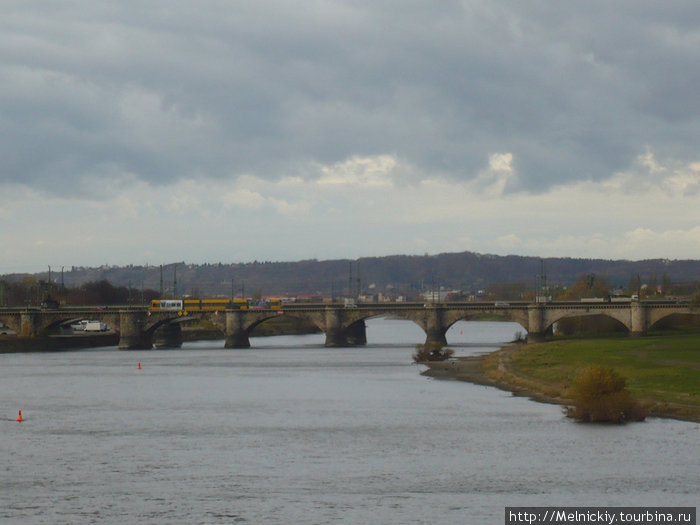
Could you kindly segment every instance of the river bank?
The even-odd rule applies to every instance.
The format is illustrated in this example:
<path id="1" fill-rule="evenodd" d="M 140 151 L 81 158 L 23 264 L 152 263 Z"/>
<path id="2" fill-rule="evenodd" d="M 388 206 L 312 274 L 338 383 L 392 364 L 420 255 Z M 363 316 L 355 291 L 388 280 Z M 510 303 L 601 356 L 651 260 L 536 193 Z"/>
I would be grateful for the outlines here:
<path id="1" fill-rule="evenodd" d="M 595 364 L 616 368 L 625 378 L 630 392 L 647 407 L 650 416 L 700 422 L 700 367 L 698 363 L 700 336 L 670 336 L 635 341 L 625 340 L 566 341 L 528 345 L 514 344 L 482 356 L 460 357 L 449 361 L 424 363 L 429 368 L 422 374 L 430 377 L 454 379 L 492 386 L 538 401 L 566 406 L 572 403 L 566 394 L 572 379 L 587 366 Z"/>
<path id="2" fill-rule="evenodd" d="M 26 338 L 21 338 L 9 336 L 0 338 L 0 354 L 5 353 L 37 352 L 58 351 L 85 348 L 91 348 L 111 346 L 116 346 L 119 341 L 119 335 L 112 332 L 107 333 L 101 333 L 74 335 L 58 335 L 46 337 Z"/>

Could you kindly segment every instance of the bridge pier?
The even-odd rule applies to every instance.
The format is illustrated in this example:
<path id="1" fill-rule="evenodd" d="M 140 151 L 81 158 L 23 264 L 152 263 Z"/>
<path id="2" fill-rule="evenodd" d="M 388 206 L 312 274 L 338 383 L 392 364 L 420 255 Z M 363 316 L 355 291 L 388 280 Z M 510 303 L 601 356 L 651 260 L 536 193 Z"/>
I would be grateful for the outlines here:
<path id="1" fill-rule="evenodd" d="M 327 308 L 325 312 L 325 332 L 326 338 L 324 346 L 329 347 L 339 347 L 346 346 L 346 338 L 342 320 L 343 314 L 342 310 Z"/>
<path id="2" fill-rule="evenodd" d="M 433 327 L 426 330 L 426 338 L 425 345 L 435 345 L 446 346 L 447 342 L 446 335 L 447 329 L 442 327 Z"/>
<path id="3" fill-rule="evenodd" d="M 438 345 L 442 347 L 447 345 L 446 333 L 448 328 L 445 324 L 443 317 L 443 309 L 436 305 L 427 310 L 427 314 L 422 326 L 426 334 L 425 345 Z"/>
<path id="4" fill-rule="evenodd" d="M 325 333 L 326 337 L 324 345 L 326 347 L 340 347 L 347 346 L 346 341 L 344 330 L 341 328 L 337 328 L 334 327 L 327 329 Z"/>
<path id="5" fill-rule="evenodd" d="M 526 340 L 527 343 L 532 343 L 545 342 L 546 340 L 546 334 L 543 332 L 528 332 Z"/>
<path id="6" fill-rule="evenodd" d="M 326 332 L 326 338 L 324 346 L 329 347 L 339 347 L 362 346 L 366 345 L 367 341 L 366 334 L 366 327 L 364 319 L 345 328 L 341 326 L 332 326 L 327 328 Z"/>
<path id="7" fill-rule="evenodd" d="M 348 346 L 363 346 L 367 344 L 366 329 L 366 325 L 364 320 L 362 320 L 352 324 L 347 328 L 346 333 L 346 340 Z"/>
<path id="8" fill-rule="evenodd" d="M 120 332 L 119 349 L 125 350 L 152 349 L 153 345 L 151 335 L 142 329 L 146 324 L 147 314 L 144 312 L 120 312 Z"/>
<path id="9" fill-rule="evenodd" d="M 231 334 L 226 334 L 225 341 L 224 348 L 250 348 L 250 343 L 248 333 L 243 331 L 242 331 Z"/>
<path id="10" fill-rule="evenodd" d="M 152 342 L 147 334 L 142 333 L 127 335 L 120 334 L 120 337 L 118 347 L 121 350 L 149 350 L 153 348 Z"/>
<path id="11" fill-rule="evenodd" d="M 343 309 L 335 309 L 327 308 L 325 312 L 325 330 L 326 338 L 324 346 L 329 347 L 337 347 L 360 346 L 365 345 L 367 341 L 366 336 L 366 326 L 363 318 L 347 326 L 345 325 L 347 312 Z"/>
<path id="12" fill-rule="evenodd" d="M 250 348 L 249 333 L 245 326 L 245 316 L 244 311 L 236 310 L 238 311 L 226 311 L 225 343 L 224 348 Z"/>
<path id="13" fill-rule="evenodd" d="M 20 315 L 20 324 L 19 337 L 35 337 L 37 334 L 37 315 L 33 312 L 28 310 L 24 310 Z"/>
<path id="14" fill-rule="evenodd" d="M 528 315 L 527 330 L 527 343 L 544 342 L 546 337 L 545 324 L 545 310 L 542 306 L 536 305 L 529 305 L 527 311 Z"/>
<path id="15" fill-rule="evenodd" d="M 634 337 L 638 337 L 646 335 L 647 329 L 647 315 L 646 308 L 638 302 L 633 302 L 631 305 L 631 314 L 630 323 L 631 327 L 630 332 L 630 336 Z"/>
<path id="16" fill-rule="evenodd" d="M 153 342 L 156 348 L 180 348 L 183 343 L 181 325 L 178 323 L 168 323 L 158 328 L 154 333 L 153 338 Z"/>

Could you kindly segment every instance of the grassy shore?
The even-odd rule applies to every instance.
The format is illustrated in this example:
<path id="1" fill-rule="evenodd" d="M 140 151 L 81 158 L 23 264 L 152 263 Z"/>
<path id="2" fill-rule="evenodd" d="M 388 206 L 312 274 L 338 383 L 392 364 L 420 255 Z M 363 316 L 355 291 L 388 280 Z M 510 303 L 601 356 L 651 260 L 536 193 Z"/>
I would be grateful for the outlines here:
<path id="1" fill-rule="evenodd" d="M 459 358 L 455 361 L 430 364 L 426 375 L 443 376 L 484 384 L 488 384 L 542 401 L 569 405 L 568 390 L 572 380 L 588 365 L 599 365 L 613 368 L 626 379 L 629 392 L 648 407 L 650 415 L 696 421 L 700 421 L 700 335 L 676 335 L 638 338 L 571 340 L 524 345 L 513 345 L 481 357 Z"/>

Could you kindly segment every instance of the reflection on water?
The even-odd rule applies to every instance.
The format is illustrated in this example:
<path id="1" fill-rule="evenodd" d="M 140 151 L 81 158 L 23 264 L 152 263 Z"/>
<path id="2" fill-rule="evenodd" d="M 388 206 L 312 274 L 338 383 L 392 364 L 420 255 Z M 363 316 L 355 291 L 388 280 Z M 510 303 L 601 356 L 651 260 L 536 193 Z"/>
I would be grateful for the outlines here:
<path id="1" fill-rule="evenodd" d="M 38 523 L 81 523 L 100 522 L 155 523 L 501 523 L 505 505 L 694 505 L 698 491 L 698 424 L 655 419 L 622 427 L 579 425 L 563 417 L 559 407 L 535 403 L 489 387 L 424 378 L 411 362 L 412 347 L 425 336 L 412 322 L 373 320 L 368 322 L 368 347 L 347 349 L 324 349 L 322 335 L 253 339 L 250 350 L 223 350 L 220 341 L 192 343 L 173 351 L 123 352 L 113 349 L 52 353 L 0 355 L 0 432 L 4 462 L 0 484 L 0 521 Z M 509 339 L 519 326 L 508 323 L 466 323 L 447 337 L 460 355 L 490 351 L 492 342 Z M 20 408 L 27 421 L 13 421 Z M 471 346 L 480 339 L 488 346 Z"/>

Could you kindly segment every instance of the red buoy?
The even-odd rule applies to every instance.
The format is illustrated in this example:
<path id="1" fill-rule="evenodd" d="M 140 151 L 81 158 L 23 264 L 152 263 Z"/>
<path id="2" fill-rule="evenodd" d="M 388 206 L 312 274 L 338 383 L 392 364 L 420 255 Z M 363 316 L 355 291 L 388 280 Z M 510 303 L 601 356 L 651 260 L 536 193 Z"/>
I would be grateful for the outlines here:
<path id="1" fill-rule="evenodd" d="M 24 420 L 22 413 L 20 409 L 17 417 L 16 420 L 18 422 L 20 422 Z"/>
<path id="2" fill-rule="evenodd" d="M 142 369 L 141 364 L 139 361 L 137 368 L 138 369 L 140 369 L 138 370 Z"/>

